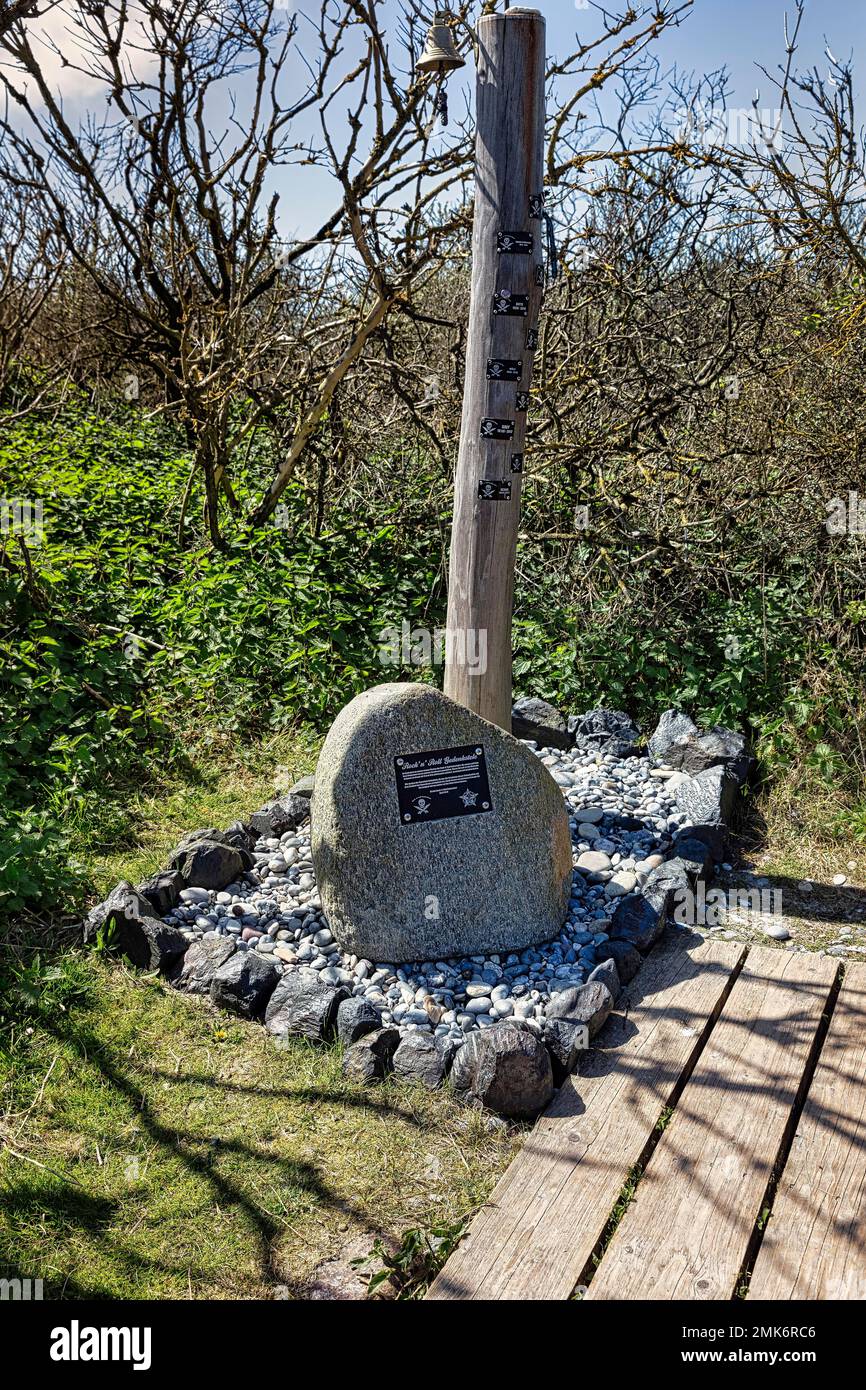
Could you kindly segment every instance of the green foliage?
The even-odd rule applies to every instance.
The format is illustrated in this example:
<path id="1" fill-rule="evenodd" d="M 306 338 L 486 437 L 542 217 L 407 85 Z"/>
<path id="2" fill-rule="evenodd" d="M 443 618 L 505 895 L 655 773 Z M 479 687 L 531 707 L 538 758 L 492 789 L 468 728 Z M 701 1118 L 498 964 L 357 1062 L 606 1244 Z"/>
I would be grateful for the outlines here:
<path id="1" fill-rule="evenodd" d="M 55 964 L 48 964 L 37 951 L 27 962 L 6 958 L 0 962 L 0 1033 L 28 1021 L 43 1020 L 52 1025 L 56 1023 L 58 1014 L 66 1013 L 73 1005 L 83 1005 L 89 997 L 90 978 L 80 959 L 73 955 L 66 955 Z"/>
<path id="2" fill-rule="evenodd" d="M 394 1289 L 398 1299 L 409 1300 L 423 1296 L 428 1284 L 445 1263 L 463 1236 L 467 1223 L 463 1221 L 443 1223 L 429 1229 L 413 1228 L 404 1232 L 396 1248 L 389 1248 L 382 1240 L 377 1240 L 368 1255 L 351 1261 L 353 1267 L 361 1269 L 370 1264 L 375 1265 L 368 1281 L 368 1294 L 389 1283 Z"/>

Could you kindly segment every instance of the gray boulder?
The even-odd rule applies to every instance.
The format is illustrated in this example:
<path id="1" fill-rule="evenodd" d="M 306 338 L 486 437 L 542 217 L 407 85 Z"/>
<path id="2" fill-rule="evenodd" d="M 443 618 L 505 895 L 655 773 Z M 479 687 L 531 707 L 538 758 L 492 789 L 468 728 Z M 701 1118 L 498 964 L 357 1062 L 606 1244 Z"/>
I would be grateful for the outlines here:
<path id="1" fill-rule="evenodd" d="M 135 967 L 169 973 L 188 948 L 188 940 L 175 928 L 161 921 L 155 916 L 148 900 L 124 881 L 118 884 L 106 900 L 91 911 L 86 921 L 84 931 L 85 941 L 96 941 L 102 931 L 107 949 L 128 959 Z"/>
<path id="2" fill-rule="evenodd" d="M 312 810 L 312 854 L 318 886 L 331 931 L 343 951 L 366 959 L 398 962 L 517 950 L 558 933 L 566 916 L 572 877 L 571 840 L 562 792 L 533 753 L 509 735 L 426 685 L 388 684 L 363 693 L 342 710 L 327 736 L 319 761 Z M 451 770 L 425 775 L 415 802 L 401 804 L 398 794 L 397 759 L 420 765 L 439 755 L 472 760 L 479 748 L 485 760 L 489 791 L 469 772 L 461 795 L 462 778 Z M 413 821 L 406 805 L 423 807 Z M 447 805 L 448 817 L 437 816 L 440 805 Z M 458 802 L 471 809 L 464 814 L 454 809 Z"/>
<path id="3" fill-rule="evenodd" d="M 554 747 L 566 750 L 571 747 L 571 738 L 568 731 L 566 718 L 562 713 L 544 700 L 534 697 L 522 697 L 515 702 L 512 709 L 512 733 L 516 738 L 534 740 L 540 747 Z"/>
<path id="4" fill-rule="evenodd" d="M 279 980 L 279 971 L 276 963 L 267 956 L 253 950 L 235 952 L 227 961 L 214 972 L 210 987 L 210 997 L 216 1005 L 246 1017 L 255 1017 L 262 1013 Z"/>
<path id="5" fill-rule="evenodd" d="M 384 1027 L 363 1036 L 347 1048 L 343 1058 L 342 1067 L 343 1074 L 348 1078 L 369 1083 L 383 1080 L 391 1070 L 393 1056 L 400 1042 L 400 1034 L 396 1028 Z"/>
<path id="6" fill-rule="evenodd" d="M 712 767 L 720 766 L 728 769 L 738 785 L 745 783 L 754 764 L 746 739 L 742 734 L 718 725 L 702 732 L 686 714 L 669 709 L 662 715 L 658 725 L 648 744 L 649 755 L 653 760 L 694 776 Z"/>
<path id="7" fill-rule="evenodd" d="M 615 964 L 618 977 L 623 986 L 627 985 L 637 974 L 642 963 L 641 955 L 634 946 L 625 940 L 610 940 L 594 948 L 596 959 L 601 963 L 611 961 Z"/>
<path id="8" fill-rule="evenodd" d="M 213 828 L 193 832 L 181 840 L 170 861 L 169 868 L 177 870 L 181 874 L 184 887 L 198 887 L 219 890 L 241 878 L 245 872 L 253 866 L 253 857 L 247 849 L 238 847 L 226 833 Z"/>
<path id="9" fill-rule="evenodd" d="M 722 767 L 713 767 L 701 772 L 678 785 L 675 791 L 677 808 L 688 817 L 689 822 L 695 825 L 728 825 L 732 819 L 738 791 L 738 784 L 732 774 Z"/>
<path id="10" fill-rule="evenodd" d="M 697 837 L 677 836 L 674 847 L 675 857 L 673 861 L 681 864 L 692 883 L 712 877 L 712 855 L 706 843 Z"/>
<path id="11" fill-rule="evenodd" d="M 600 962 L 590 973 L 586 983 L 600 982 L 608 989 L 615 1004 L 621 992 L 621 983 L 614 957 L 609 957 Z"/>
<path id="12" fill-rule="evenodd" d="M 724 857 L 724 852 L 728 837 L 727 827 L 723 825 L 692 825 L 684 827 L 674 835 L 672 843 L 673 852 L 678 855 L 681 846 L 691 846 L 694 841 L 699 841 L 704 845 L 711 861 L 720 862 Z"/>
<path id="13" fill-rule="evenodd" d="M 256 837 L 242 821 L 233 821 L 221 834 L 225 840 L 241 850 L 249 852 L 254 848 Z"/>
<path id="14" fill-rule="evenodd" d="M 572 987 L 553 995 L 546 1011 L 548 1020 L 563 1020 L 573 1025 L 586 1025 L 590 1041 L 595 1037 L 607 1019 L 613 1007 L 614 1000 L 611 993 L 603 982 L 596 980 L 580 986 Z"/>
<path id="15" fill-rule="evenodd" d="M 166 916 L 177 904 L 181 890 L 186 886 L 181 874 L 175 870 L 164 870 L 139 883 L 137 890 L 147 901 L 157 916 Z"/>
<path id="16" fill-rule="evenodd" d="M 276 837 L 294 830 L 310 816 L 310 798 L 291 793 L 271 801 L 250 816 L 249 827 L 257 836 Z"/>
<path id="17" fill-rule="evenodd" d="M 574 745 L 586 751 L 608 753 L 620 759 L 636 754 L 641 732 L 627 714 L 621 711 L 604 708 L 598 708 L 589 711 L 577 718 L 573 731 Z"/>
<path id="18" fill-rule="evenodd" d="M 93 907 L 89 912 L 83 925 L 83 939 L 86 945 L 96 940 L 100 932 L 106 928 L 109 920 L 117 908 L 128 915 L 136 915 L 140 918 L 148 918 L 154 914 L 150 903 L 140 890 L 136 889 L 127 881 L 123 880 L 118 883 L 105 900 Z"/>
<path id="19" fill-rule="evenodd" d="M 180 963 L 172 973 L 171 982 L 174 987 L 186 993 L 197 995 L 209 994 L 214 975 L 235 952 L 235 941 L 229 937 L 208 937 L 193 942 Z"/>
<path id="20" fill-rule="evenodd" d="M 419 1031 L 406 1034 L 400 1043 L 393 1057 L 394 1074 L 405 1080 L 418 1082 L 431 1091 L 442 1085 L 454 1054 L 454 1046 L 446 1039 Z"/>
<path id="21" fill-rule="evenodd" d="M 270 1032 L 279 1035 L 301 1036 L 313 1041 L 321 1041 L 332 1033 L 336 1024 L 338 1009 L 348 997 L 348 991 L 341 986 L 336 987 L 321 979 L 317 973 L 307 970 L 293 970 L 284 974 L 270 998 L 265 1016 L 266 1026 Z"/>
<path id="22" fill-rule="evenodd" d="M 336 1017 L 337 1038 L 346 1046 L 350 1045 L 366 1034 L 382 1027 L 381 1012 L 363 997 L 350 997 L 343 1000 L 339 1005 Z"/>
<path id="23" fill-rule="evenodd" d="M 477 1102 L 503 1117 L 524 1120 L 533 1120 L 550 1101 L 554 1088 L 551 1059 L 544 1042 L 531 1032 L 504 1022 L 470 1034 L 458 1052 L 452 1068 L 451 1077 L 457 1097 L 468 1103 Z"/>
<path id="24" fill-rule="evenodd" d="M 581 1055 L 587 1049 L 587 1031 L 585 1026 L 560 1018 L 547 1018 L 544 1027 L 544 1041 L 550 1057 L 554 1085 L 558 1088 L 577 1066 Z"/>
<path id="25" fill-rule="evenodd" d="M 663 764 L 680 769 L 681 748 L 699 734 L 697 726 L 687 714 L 674 709 L 668 709 L 662 713 L 655 730 L 648 740 L 647 749 L 650 759 L 657 764 Z"/>

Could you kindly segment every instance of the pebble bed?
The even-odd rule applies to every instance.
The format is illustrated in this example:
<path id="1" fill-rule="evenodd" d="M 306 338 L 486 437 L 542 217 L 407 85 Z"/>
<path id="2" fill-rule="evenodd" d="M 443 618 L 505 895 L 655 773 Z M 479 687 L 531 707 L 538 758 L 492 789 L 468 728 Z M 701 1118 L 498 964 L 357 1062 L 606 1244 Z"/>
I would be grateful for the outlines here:
<path id="1" fill-rule="evenodd" d="M 513 954 L 496 954 L 401 964 L 366 960 L 342 954 L 331 934 L 319 898 L 310 851 L 309 822 L 278 838 L 261 838 L 254 848 L 255 868 L 221 892 L 191 887 L 181 892 L 179 905 L 162 920 L 179 928 L 189 940 L 226 935 L 237 937 L 237 950 L 254 950 L 271 955 L 282 972 L 307 969 L 369 1001 L 381 1011 L 383 1024 L 397 1026 L 402 1036 L 416 1030 L 451 1036 L 458 1046 L 470 1032 L 510 1017 L 522 1018 L 540 1035 L 551 996 L 586 980 L 598 961 L 594 950 L 608 939 L 607 926 L 618 899 L 638 889 L 670 850 L 671 835 L 686 821 L 675 802 L 676 776 L 666 769 L 652 769 L 648 759 L 540 748 L 528 742 L 563 790 L 571 825 L 574 869 L 567 921 L 557 938 Z"/>

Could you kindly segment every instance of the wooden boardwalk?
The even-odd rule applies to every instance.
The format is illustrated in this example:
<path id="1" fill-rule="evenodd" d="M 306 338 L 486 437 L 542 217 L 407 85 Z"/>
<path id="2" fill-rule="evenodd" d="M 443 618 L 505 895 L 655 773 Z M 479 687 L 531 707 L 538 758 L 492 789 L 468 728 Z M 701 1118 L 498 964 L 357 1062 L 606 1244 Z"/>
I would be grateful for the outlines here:
<path id="1" fill-rule="evenodd" d="M 580 1287 L 586 1299 L 730 1299 L 745 1291 L 750 1298 L 866 1299 L 866 967 L 812 955 L 709 940 L 669 931 L 620 1000 L 578 1075 L 568 1079 L 427 1293 L 429 1299 L 567 1299 Z"/>

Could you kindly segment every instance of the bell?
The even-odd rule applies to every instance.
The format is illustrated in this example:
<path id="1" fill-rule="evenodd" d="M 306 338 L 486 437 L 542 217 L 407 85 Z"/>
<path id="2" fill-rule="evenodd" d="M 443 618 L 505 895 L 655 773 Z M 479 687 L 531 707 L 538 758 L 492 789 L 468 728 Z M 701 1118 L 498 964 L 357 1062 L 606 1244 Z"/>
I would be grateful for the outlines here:
<path id="1" fill-rule="evenodd" d="M 416 71 L 423 73 L 430 72 L 441 74 L 461 68 L 465 65 L 465 61 L 457 51 L 451 29 L 447 22 L 449 15 L 445 12 L 437 12 L 429 31 L 424 51 L 416 65 Z"/>

